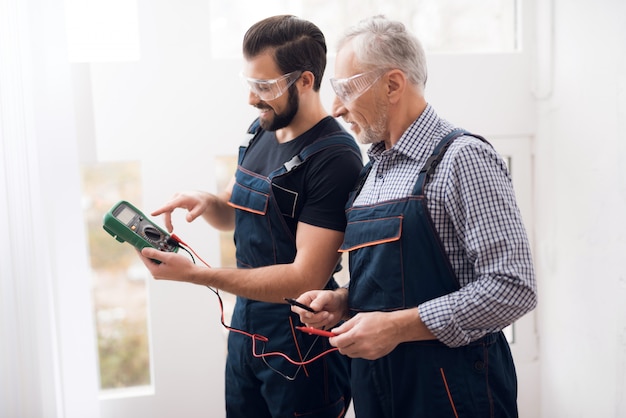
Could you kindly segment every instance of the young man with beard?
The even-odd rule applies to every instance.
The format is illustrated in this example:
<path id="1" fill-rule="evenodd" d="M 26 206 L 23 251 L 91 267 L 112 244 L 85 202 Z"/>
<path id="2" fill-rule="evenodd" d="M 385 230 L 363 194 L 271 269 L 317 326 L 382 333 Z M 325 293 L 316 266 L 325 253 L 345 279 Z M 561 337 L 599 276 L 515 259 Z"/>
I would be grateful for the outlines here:
<path id="1" fill-rule="evenodd" d="M 350 198 L 347 211 L 347 225 L 341 251 L 350 252 L 350 283 L 348 289 L 308 292 L 297 299 L 318 312 L 313 313 L 294 307 L 303 322 L 315 327 L 332 327 L 341 319 L 348 319 L 334 329 L 330 343 L 352 359 L 351 370 L 355 414 L 360 418 L 517 417 L 517 378 L 509 346 L 501 330 L 537 306 L 536 284 L 530 247 L 505 162 L 482 137 L 475 136 L 440 118 L 423 96 L 427 76 L 425 55 L 419 41 L 400 23 L 378 16 L 366 20 L 349 31 L 339 45 L 333 84 L 336 96 L 332 112 L 350 124 L 359 141 L 371 144 L 368 153 L 370 161 Z"/>
<path id="2" fill-rule="evenodd" d="M 251 334 L 266 336 L 269 340 L 255 339 L 233 331 L 229 334 L 226 373 L 226 407 L 228 417 L 274 417 L 297 416 L 338 417 L 345 415 L 350 399 L 348 359 L 334 351 L 309 364 L 302 363 L 329 349 L 328 340 L 297 331 L 298 318 L 284 301 L 312 289 L 337 289 L 333 274 L 339 266 L 338 248 L 342 241 L 345 224 L 344 205 L 362 167 L 361 153 L 354 140 L 322 107 L 319 90 L 326 63 L 326 46 L 324 36 L 313 23 L 291 16 L 275 16 L 256 23 L 246 33 L 243 44 L 245 63 L 243 75 L 250 87 L 249 103 L 260 110 L 260 115 L 248 132 L 254 136 L 246 147 L 241 147 L 236 175 L 225 191 L 217 195 L 204 192 L 182 192 L 151 215 L 164 214 L 166 227 L 172 232 L 171 213 L 178 208 L 186 209 L 188 222 L 201 216 L 214 227 L 223 230 L 234 229 L 238 269 L 206 268 L 194 265 L 186 256 L 149 249 L 142 250 L 143 261 L 155 278 L 189 282 L 219 289 L 238 295 L 231 326 Z M 300 364 L 292 364 L 280 356 L 252 356 L 279 351 Z"/>

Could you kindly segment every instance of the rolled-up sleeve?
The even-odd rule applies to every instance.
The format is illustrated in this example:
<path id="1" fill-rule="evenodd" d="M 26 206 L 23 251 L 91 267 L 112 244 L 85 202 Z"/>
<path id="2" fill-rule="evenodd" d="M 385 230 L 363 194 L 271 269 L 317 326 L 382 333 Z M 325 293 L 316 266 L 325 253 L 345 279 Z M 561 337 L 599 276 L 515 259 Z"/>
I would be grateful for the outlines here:
<path id="1" fill-rule="evenodd" d="M 503 161 L 491 147 L 477 139 L 458 139 L 449 149 L 433 179 L 429 204 L 433 221 L 459 280 L 460 290 L 423 303 L 419 307 L 420 317 L 433 334 L 446 345 L 453 347 L 465 345 L 489 333 L 498 331 L 509 325 L 534 308 L 537 303 L 537 291 L 530 244 L 516 200 L 509 173 Z"/>

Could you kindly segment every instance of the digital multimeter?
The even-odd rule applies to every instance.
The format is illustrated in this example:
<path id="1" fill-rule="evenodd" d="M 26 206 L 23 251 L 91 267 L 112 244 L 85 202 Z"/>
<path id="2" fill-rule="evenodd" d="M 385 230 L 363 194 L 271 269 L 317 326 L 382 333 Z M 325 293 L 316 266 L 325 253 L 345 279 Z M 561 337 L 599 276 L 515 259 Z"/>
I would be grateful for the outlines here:
<path id="1" fill-rule="evenodd" d="M 103 224 L 104 229 L 119 242 L 127 242 L 135 247 L 139 250 L 146 247 L 152 247 L 162 251 L 177 252 L 179 247 L 169 234 L 147 218 L 143 213 L 127 201 L 120 201 L 111 208 L 111 210 L 104 215 Z"/>

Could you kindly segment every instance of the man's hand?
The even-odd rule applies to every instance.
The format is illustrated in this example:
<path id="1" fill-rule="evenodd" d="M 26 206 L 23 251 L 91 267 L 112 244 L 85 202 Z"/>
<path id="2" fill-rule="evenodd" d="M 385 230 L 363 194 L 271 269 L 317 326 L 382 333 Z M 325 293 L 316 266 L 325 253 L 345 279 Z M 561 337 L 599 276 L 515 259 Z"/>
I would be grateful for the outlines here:
<path id="1" fill-rule="evenodd" d="M 347 291 L 344 289 L 338 289 L 334 291 L 326 290 L 314 290 L 303 293 L 297 300 L 311 308 L 318 313 L 313 313 L 296 306 L 292 306 L 292 311 L 300 315 L 300 320 L 309 327 L 318 328 L 329 327 L 335 325 L 344 317 L 347 307 Z"/>
<path id="2" fill-rule="evenodd" d="M 154 248 L 146 247 L 141 250 L 140 257 L 147 268 L 155 279 L 164 280 L 182 281 L 187 282 L 194 283 L 195 274 L 200 267 L 192 263 L 186 256 L 177 253 L 160 251 Z M 153 261 L 158 260 L 160 263 Z"/>
<path id="3" fill-rule="evenodd" d="M 362 358 L 370 360 L 375 360 L 388 354 L 396 348 L 398 344 L 409 341 L 430 340 L 435 339 L 434 335 L 427 329 L 419 317 L 419 313 L 417 308 L 408 309 L 390 312 L 364 312 L 358 314 L 338 327 L 330 330 L 338 335 L 329 339 L 330 344 L 337 347 L 341 353 L 353 358 Z"/>
<path id="4" fill-rule="evenodd" d="M 160 208 L 152 212 L 150 216 L 156 216 L 164 214 L 164 222 L 167 229 L 170 234 L 173 230 L 173 225 L 171 219 L 171 215 L 174 210 L 178 208 L 186 209 L 188 212 L 186 216 L 187 222 L 191 222 L 199 216 L 203 215 L 208 207 L 211 195 L 207 192 L 195 191 L 190 191 L 188 192 L 184 192 L 176 193 L 170 201 Z"/>

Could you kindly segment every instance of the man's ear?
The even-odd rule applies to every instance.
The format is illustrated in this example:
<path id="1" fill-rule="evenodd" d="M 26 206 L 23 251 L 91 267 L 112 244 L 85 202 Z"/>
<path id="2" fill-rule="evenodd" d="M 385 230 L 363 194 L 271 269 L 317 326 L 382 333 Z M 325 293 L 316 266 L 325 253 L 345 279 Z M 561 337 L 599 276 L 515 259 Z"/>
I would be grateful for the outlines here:
<path id="1" fill-rule="evenodd" d="M 303 89 L 313 89 L 315 78 L 314 74 L 310 71 L 304 71 L 301 75 L 299 80 L 298 81 Z"/>
<path id="2" fill-rule="evenodd" d="M 387 84 L 387 94 L 389 99 L 391 103 L 396 103 L 402 95 L 406 87 L 407 81 L 406 75 L 401 70 L 395 69 L 390 71 L 386 74 Z"/>

